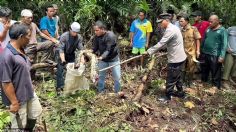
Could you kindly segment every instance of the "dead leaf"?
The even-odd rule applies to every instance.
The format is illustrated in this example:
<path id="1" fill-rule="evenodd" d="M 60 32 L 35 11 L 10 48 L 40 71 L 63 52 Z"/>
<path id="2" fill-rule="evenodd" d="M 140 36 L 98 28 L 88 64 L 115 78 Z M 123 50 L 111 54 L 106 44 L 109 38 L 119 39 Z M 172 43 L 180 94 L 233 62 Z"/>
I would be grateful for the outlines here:
<path id="1" fill-rule="evenodd" d="M 152 111 L 153 110 L 155 109 L 145 104 L 142 104 L 143 106 Z"/>
<path id="2" fill-rule="evenodd" d="M 106 94 L 110 97 L 117 95 L 114 93 L 108 93 Z"/>
<path id="3" fill-rule="evenodd" d="M 179 128 L 179 132 L 188 132 L 186 130 L 180 129 Z"/>
<path id="4" fill-rule="evenodd" d="M 149 114 L 150 112 L 147 108 L 143 107 L 142 106 L 142 110 L 146 113 Z"/>
<path id="5" fill-rule="evenodd" d="M 217 88 L 215 87 L 213 87 L 204 91 L 211 95 L 213 95 L 217 92 Z"/>
<path id="6" fill-rule="evenodd" d="M 209 96 L 206 94 L 204 94 L 203 98 L 207 98 Z"/>
<path id="7" fill-rule="evenodd" d="M 195 107 L 194 103 L 192 101 L 188 101 L 184 103 L 185 107 L 191 109 Z"/>
<path id="8" fill-rule="evenodd" d="M 193 89 L 189 88 L 187 88 L 185 89 L 187 93 L 193 96 L 195 96 L 197 93 L 197 91 Z"/>
<path id="9" fill-rule="evenodd" d="M 134 104 L 136 107 L 141 108 L 141 106 L 138 102 L 134 102 Z"/>
<path id="10" fill-rule="evenodd" d="M 218 125 L 218 123 L 216 119 L 217 118 L 213 118 L 212 117 L 211 122 L 213 125 Z"/>
<path id="11" fill-rule="evenodd" d="M 148 127 L 149 125 L 152 129 L 160 127 L 156 124 L 148 124 Z"/>
<path id="12" fill-rule="evenodd" d="M 162 110 L 162 114 L 164 114 L 166 116 L 170 116 L 172 113 L 169 108 L 166 108 L 163 112 Z"/>
<path id="13" fill-rule="evenodd" d="M 146 82 L 147 78 L 147 75 L 145 75 L 144 77 L 143 75 L 142 82 Z"/>
<path id="14" fill-rule="evenodd" d="M 126 98 L 125 93 L 121 91 L 122 92 L 118 92 L 119 97 L 122 98 L 122 97 Z"/>

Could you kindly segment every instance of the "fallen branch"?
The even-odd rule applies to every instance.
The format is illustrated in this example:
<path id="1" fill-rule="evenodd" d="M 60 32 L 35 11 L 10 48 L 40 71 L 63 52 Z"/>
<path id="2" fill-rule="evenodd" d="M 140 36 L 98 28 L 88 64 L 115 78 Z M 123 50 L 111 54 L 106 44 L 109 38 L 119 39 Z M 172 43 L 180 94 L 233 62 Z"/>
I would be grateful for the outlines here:
<path id="1" fill-rule="evenodd" d="M 149 64 L 147 73 L 145 73 L 145 74 L 142 78 L 142 82 L 138 87 L 138 91 L 133 100 L 134 101 L 139 101 L 142 95 L 142 91 L 143 92 L 147 81 L 150 73 L 151 73 L 151 69 L 152 70 L 155 63 L 155 58 L 156 58 L 166 55 L 167 53 L 163 54 L 161 54 L 155 57 L 152 57 L 152 58 Z"/>
<path id="2" fill-rule="evenodd" d="M 32 70 L 42 68 L 51 67 L 53 66 L 47 63 L 35 63 L 37 64 L 33 64 L 31 67 Z"/>

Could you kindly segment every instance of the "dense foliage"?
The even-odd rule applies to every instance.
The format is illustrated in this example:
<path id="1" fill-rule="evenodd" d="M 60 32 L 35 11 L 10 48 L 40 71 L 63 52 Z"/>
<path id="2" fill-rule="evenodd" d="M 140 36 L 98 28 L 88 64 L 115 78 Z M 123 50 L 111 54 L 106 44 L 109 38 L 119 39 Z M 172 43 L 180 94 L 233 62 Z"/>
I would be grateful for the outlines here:
<path id="1" fill-rule="evenodd" d="M 53 0 L 49 1 L 39 0 L 30 0 L 32 1 L 24 0 L 1 0 L 0 5 L 3 6 L 7 6 L 13 10 L 13 19 L 19 20 L 20 16 L 20 11 L 25 8 L 28 8 L 34 11 L 34 20 L 37 24 L 41 17 L 45 15 L 45 7 L 50 4 L 54 3 L 58 5 L 60 13 L 61 21 L 61 25 L 62 29 L 66 30 L 69 24 L 73 21 L 77 21 L 81 23 L 83 28 L 82 33 L 88 37 L 90 37 L 91 33 L 91 26 L 93 22 L 99 19 L 104 21 L 109 25 L 107 26 L 111 28 L 117 32 L 126 35 L 129 27 L 129 24 L 132 20 L 132 16 L 137 15 L 137 10 L 142 9 L 146 10 L 148 12 L 148 16 L 151 21 L 155 21 L 156 17 L 161 13 L 171 8 L 171 9 L 175 10 L 176 14 L 180 11 L 191 13 L 192 11 L 199 10 L 203 11 L 204 17 L 206 19 L 208 19 L 210 13 L 214 12 L 220 16 L 223 20 L 225 26 L 227 27 L 236 24 L 236 15 L 235 17 L 236 8 L 235 10 L 236 3 L 231 0 L 177 0 L 179 1 L 171 0 L 155 0 L 157 1 L 149 0 L 87 0 Z M 156 27 L 155 23 L 152 24 Z"/>
<path id="2" fill-rule="evenodd" d="M 124 99 L 119 97 L 112 93 L 109 93 L 104 95 L 96 93 L 96 89 L 92 87 L 89 91 L 81 91 L 72 96 L 64 97 L 56 97 L 53 75 L 49 73 L 44 71 L 38 82 L 36 82 L 37 92 L 44 110 L 41 121 L 39 120 L 36 128 L 39 132 L 47 129 L 51 131 L 158 131 L 234 131 L 236 127 L 235 123 L 236 119 L 236 98 L 234 89 L 227 89 L 217 92 L 208 85 L 203 85 L 196 81 L 194 87 L 187 89 L 188 96 L 186 100 L 174 100 L 174 102 L 168 105 L 157 102 L 155 97 L 161 95 L 164 88 L 165 81 L 163 79 L 162 73 L 164 60 L 159 58 L 151 76 L 148 88 L 145 92 L 140 103 L 133 103 L 133 98 L 139 85 L 141 82 L 140 78 L 145 72 L 145 70 L 138 71 L 125 66 L 121 69 L 124 70 L 122 76 L 123 84 L 122 88 L 127 95 Z M 159 14 L 173 8 L 177 15 L 181 11 L 189 14 L 196 10 L 201 10 L 206 20 L 213 11 L 222 19 L 225 27 L 236 25 L 236 3 L 232 0 L 52 0 L 48 1 L 44 0 L 0 0 L 0 6 L 6 6 L 13 10 L 13 19 L 19 20 L 21 10 L 25 8 L 31 9 L 34 13 L 34 22 L 38 24 L 41 17 L 45 15 L 45 7 L 50 4 L 57 4 L 59 8 L 60 26 L 62 30 L 66 30 L 69 24 L 73 21 L 78 21 L 82 26 L 82 33 L 88 42 L 93 34 L 91 26 L 96 20 L 102 20 L 106 22 L 111 29 L 120 34 L 127 37 L 130 24 L 139 9 L 143 9 L 147 11 L 147 18 L 153 22 L 154 29 L 157 26 L 155 20 Z M 3 105 L 0 100 L 0 131 L 4 128 L 8 128 L 10 120 L 9 114 Z M 123 38 L 119 42 L 121 49 L 121 60 L 128 58 L 130 52 L 127 48 L 130 42 Z M 113 86 L 112 81 L 107 81 L 108 88 L 111 92 Z"/>

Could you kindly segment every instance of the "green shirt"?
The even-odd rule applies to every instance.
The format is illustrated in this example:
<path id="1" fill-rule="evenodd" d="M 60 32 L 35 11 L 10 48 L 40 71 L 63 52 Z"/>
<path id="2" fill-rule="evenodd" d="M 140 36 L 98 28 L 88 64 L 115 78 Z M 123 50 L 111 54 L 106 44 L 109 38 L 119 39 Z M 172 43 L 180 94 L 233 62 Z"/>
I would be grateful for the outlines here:
<path id="1" fill-rule="evenodd" d="M 207 30 L 201 46 L 201 51 L 206 54 L 217 56 L 223 58 L 225 57 L 225 54 L 227 46 L 227 32 L 225 28 L 223 27 L 221 27 L 215 30 L 209 29 L 211 28 L 207 29 Z"/>

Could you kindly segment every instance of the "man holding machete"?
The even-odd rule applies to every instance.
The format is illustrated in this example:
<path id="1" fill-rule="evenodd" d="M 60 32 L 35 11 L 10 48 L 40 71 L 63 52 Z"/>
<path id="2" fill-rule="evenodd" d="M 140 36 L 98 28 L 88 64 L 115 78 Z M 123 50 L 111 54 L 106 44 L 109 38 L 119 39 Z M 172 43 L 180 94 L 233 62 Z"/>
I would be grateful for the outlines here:
<path id="1" fill-rule="evenodd" d="M 24 47 L 28 44 L 31 36 L 31 31 L 29 26 L 20 23 L 16 23 L 10 27 L 9 31 L 10 41 L 2 53 L 0 57 L 0 66 L 1 64 L 0 73 L 0 77 L 2 93 L 2 100 L 5 105 L 10 108 L 11 124 L 11 129 L 15 130 L 19 129 L 20 130 L 24 130 L 32 132 L 34 127 L 36 123 L 36 119 L 40 116 L 42 112 L 42 108 L 38 98 L 34 90 L 31 79 L 30 72 L 30 62 L 24 51 Z"/>

